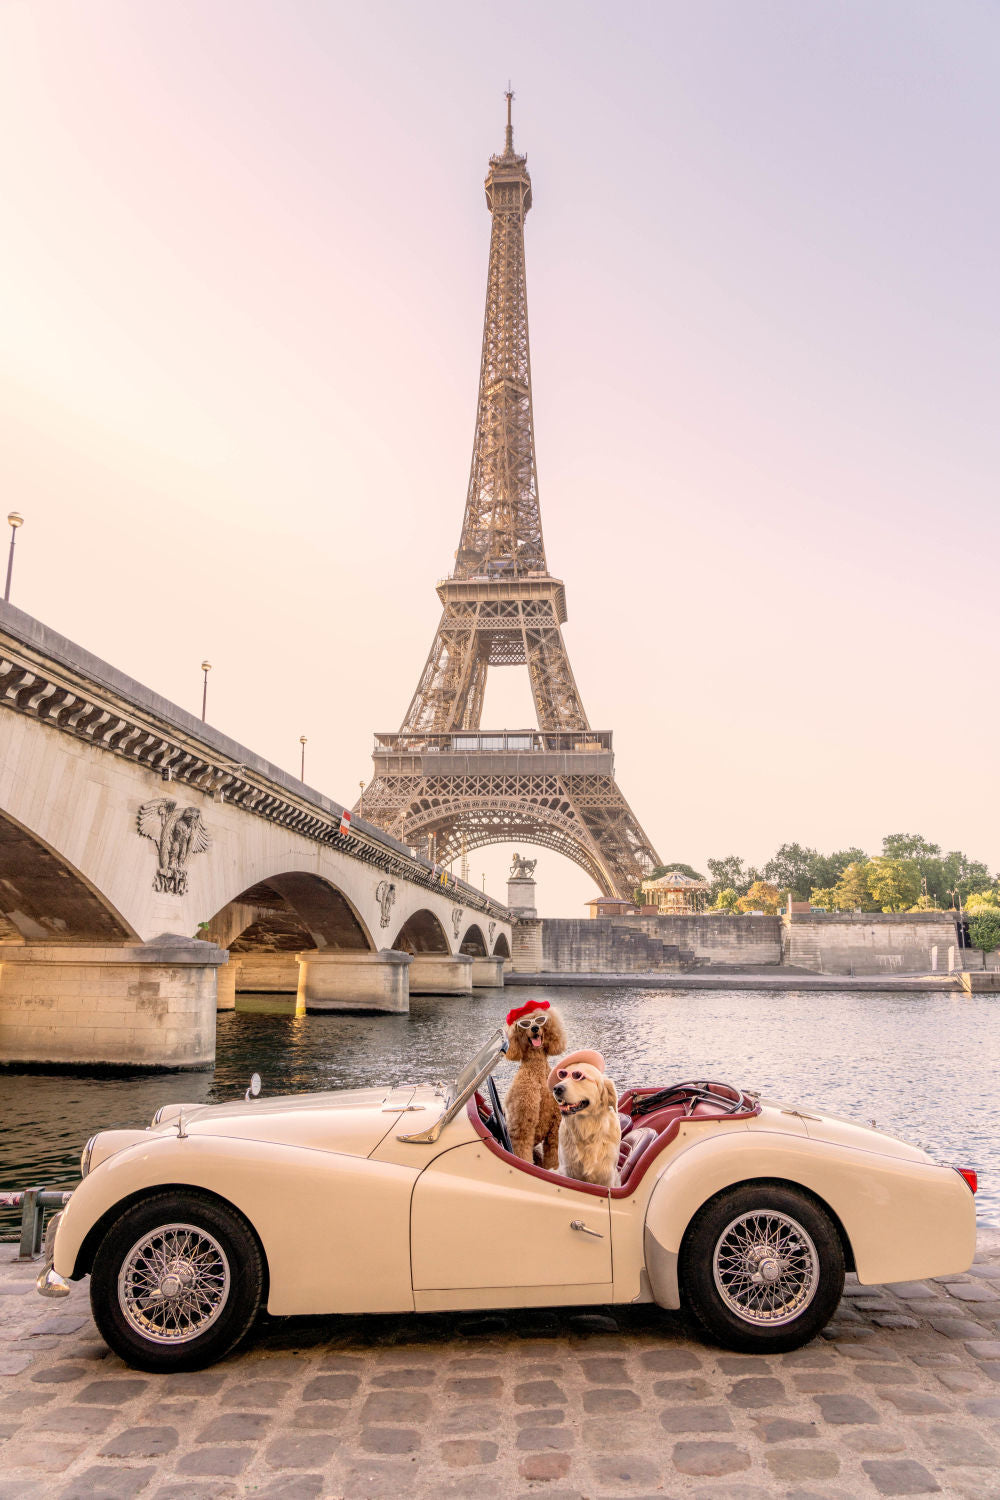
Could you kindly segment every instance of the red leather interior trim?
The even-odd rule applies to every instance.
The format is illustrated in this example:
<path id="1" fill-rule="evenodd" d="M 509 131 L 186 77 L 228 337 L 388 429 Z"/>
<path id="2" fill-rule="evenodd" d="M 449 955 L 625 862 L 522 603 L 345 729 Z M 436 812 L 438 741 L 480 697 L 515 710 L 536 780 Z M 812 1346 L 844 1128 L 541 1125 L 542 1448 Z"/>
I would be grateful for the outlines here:
<path id="1" fill-rule="evenodd" d="M 512 1166 L 529 1174 L 584 1193 L 603 1197 L 608 1196 L 609 1190 L 601 1186 L 582 1182 L 564 1176 L 557 1172 L 544 1169 L 533 1163 L 528 1163 L 515 1155 L 504 1150 L 495 1140 L 480 1117 L 474 1099 L 470 1099 L 467 1108 L 467 1113 L 476 1131 L 490 1150 Z"/>
<path id="2" fill-rule="evenodd" d="M 743 1120 L 760 1115 L 761 1105 L 755 1102 L 752 1108 L 725 1115 L 716 1113 L 694 1114 L 689 1116 L 677 1115 L 662 1128 L 657 1125 L 658 1138 L 642 1151 L 623 1185 L 610 1189 L 566 1177 L 558 1172 L 547 1170 L 505 1151 L 495 1140 L 482 1120 L 474 1097 L 468 1101 L 467 1114 L 476 1132 L 491 1151 L 514 1167 L 529 1174 L 590 1195 L 624 1198 L 633 1192 L 648 1170 L 651 1163 L 676 1136 L 683 1119 L 702 1124 L 717 1120 Z M 673 1113 L 672 1108 L 641 1118 L 643 1125 L 655 1123 L 661 1114 L 665 1117 Z"/>

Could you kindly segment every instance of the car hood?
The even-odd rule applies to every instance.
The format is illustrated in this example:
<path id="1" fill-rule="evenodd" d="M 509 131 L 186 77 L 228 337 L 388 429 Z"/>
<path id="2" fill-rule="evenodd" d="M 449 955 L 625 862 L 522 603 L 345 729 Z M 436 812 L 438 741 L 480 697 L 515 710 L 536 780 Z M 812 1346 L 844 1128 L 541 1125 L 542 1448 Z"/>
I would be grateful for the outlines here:
<path id="1" fill-rule="evenodd" d="M 767 1111 L 773 1123 L 799 1129 L 812 1139 L 906 1160 L 928 1162 L 934 1159 L 922 1148 L 895 1137 L 876 1125 L 864 1124 L 816 1108 L 761 1098 L 762 1109 Z"/>
<path id="2" fill-rule="evenodd" d="M 177 1134 L 182 1115 L 184 1133 L 193 1136 L 215 1136 L 265 1141 L 367 1157 L 404 1116 L 418 1130 L 424 1122 L 429 1126 L 444 1109 L 444 1094 L 432 1085 L 403 1084 L 383 1087 L 289 1095 L 212 1105 L 174 1105 L 163 1108 L 152 1132 L 167 1135 Z"/>

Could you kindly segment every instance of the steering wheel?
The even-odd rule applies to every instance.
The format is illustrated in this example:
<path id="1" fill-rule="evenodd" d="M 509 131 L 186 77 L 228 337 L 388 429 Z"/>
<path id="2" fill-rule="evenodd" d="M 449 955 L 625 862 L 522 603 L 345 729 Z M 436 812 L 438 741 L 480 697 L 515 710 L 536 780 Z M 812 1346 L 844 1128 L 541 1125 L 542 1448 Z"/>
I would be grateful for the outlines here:
<path id="1" fill-rule="evenodd" d="M 486 1080 L 487 1093 L 489 1100 L 492 1118 L 499 1138 L 499 1142 L 507 1152 L 513 1154 L 513 1150 L 509 1131 L 499 1098 L 494 1078 L 491 1073 Z"/>

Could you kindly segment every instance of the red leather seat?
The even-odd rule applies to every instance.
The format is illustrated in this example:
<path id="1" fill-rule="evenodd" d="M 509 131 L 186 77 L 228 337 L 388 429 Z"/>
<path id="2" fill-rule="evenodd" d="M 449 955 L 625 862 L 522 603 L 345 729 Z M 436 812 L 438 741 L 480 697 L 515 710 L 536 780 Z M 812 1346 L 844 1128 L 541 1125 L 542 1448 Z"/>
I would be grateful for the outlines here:
<path id="1" fill-rule="evenodd" d="M 638 1160 L 656 1139 L 658 1134 L 657 1130 L 651 1127 L 645 1126 L 630 1131 L 622 1143 L 622 1152 L 619 1157 L 619 1180 L 622 1184 L 628 1179 Z"/>

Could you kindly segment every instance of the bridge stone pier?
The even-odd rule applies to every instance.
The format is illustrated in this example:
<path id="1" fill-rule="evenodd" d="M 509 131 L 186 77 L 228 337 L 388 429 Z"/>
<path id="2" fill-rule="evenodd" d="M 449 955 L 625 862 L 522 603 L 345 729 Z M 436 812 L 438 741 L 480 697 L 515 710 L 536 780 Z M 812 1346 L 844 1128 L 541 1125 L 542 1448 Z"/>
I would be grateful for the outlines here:
<path id="1" fill-rule="evenodd" d="M 216 1009 L 232 1007 L 241 988 L 297 994 L 297 1009 L 407 1010 L 409 993 L 469 994 L 472 987 L 501 985 L 504 958 L 511 952 L 513 919 L 509 908 L 459 880 L 442 886 L 429 862 L 357 815 L 341 834 L 342 807 L 16 609 L 0 603 L 0 1064 L 205 1068 L 214 1060 Z"/>

